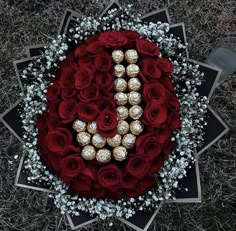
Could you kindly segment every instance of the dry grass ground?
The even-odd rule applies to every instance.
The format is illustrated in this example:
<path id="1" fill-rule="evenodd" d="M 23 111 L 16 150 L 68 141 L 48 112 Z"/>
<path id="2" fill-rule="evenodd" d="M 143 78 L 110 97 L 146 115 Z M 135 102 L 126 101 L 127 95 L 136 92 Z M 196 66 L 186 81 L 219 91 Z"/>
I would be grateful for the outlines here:
<path id="1" fill-rule="evenodd" d="M 150 230 L 169 231 L 183 231 L 187 230 L 200 231 L 236 231 L 236 163 L 235 158 L 236 146 L 236 76 L 235 74 L 216 90 L 211 101 L 212 106 L 227 122 L 231 128 L 231 132 L 200 157 L 200 166 L 203 202 L 199 204 L 167 204 L 162 208 Z M 13 60 L 24 57 L 24 46 L 31 44 L 44 43 L 48 41 L 48 36 L 54 36 L 65 8 L 70 7 L 86 15 L 98 15 L 110 0 L 67 0 L 63 1 L 57 0 L 0 0 L 0 112 L 2 112 L 12 104 L 18 96 L 19 91 L 12 64 Z M 16 140 L 4 126 L 0 123 L 0 231 L 65 231 L 70 229 L 56 209 L 48 205 L 46 194 L 35 192 L 14 187 L 14 179 L 19 159 L 15 160 L 13 156 L 20 155 L 20 146 Z M 203 62 L 220 38 L 230 34 L 236 35 L 236 0 L 148 0 L 128 1 L 123 0 L 123 5 L 133 2 L 139 13 L 146 13 L 157 8 L 168 7 L 173 22 L 186 22 L 190 53 L 190 57 Z M 99 224 L 82 230 L 108 230 L 110 229 Z M 126 226 L 115 225 L 111 230 L 129 230 Z"/>

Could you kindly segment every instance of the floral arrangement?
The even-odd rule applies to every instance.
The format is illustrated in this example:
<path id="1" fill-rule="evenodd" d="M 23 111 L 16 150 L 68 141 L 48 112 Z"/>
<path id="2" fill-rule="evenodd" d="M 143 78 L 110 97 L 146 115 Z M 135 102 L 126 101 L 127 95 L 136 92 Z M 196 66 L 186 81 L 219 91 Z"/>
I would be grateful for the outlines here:
<path id="1" fill-rule="evenodd" d="M 160 22 L 154 23 L 143 22 L 140 17 L 133 13 L 131 5 L 126 8 L 115 8 L 99 19 L 88 17 L 79 18 L 70 28 L 67 34 L 60 35 L 47 46 L 41 56 L 35 58 L 21 73 L 21 78 L 29 81 L 24 88 L 21 115 L 23 134 L 24 169 L 27 173 L 28 182 L 47 186 L 54 191 L 49 195 L 62 213 L 77 216 L 84 212 L 104 220 L 109 218 L 128 219 L 140 211 L 155 210 L 162 201 L 175 200 L 176 189 L 180 189 L 179 180 L 185 177 L 195 160 L 195 150 L 204 142 L 204 128 L 207 124 L 206 118 L 208 98 L 199 94 L 199 88 L 204 80 L 204 73 L 199 70 L 199 66 L 182 58 L 186 47 L 179 38 L 169 33 L 169 24 Z"/>

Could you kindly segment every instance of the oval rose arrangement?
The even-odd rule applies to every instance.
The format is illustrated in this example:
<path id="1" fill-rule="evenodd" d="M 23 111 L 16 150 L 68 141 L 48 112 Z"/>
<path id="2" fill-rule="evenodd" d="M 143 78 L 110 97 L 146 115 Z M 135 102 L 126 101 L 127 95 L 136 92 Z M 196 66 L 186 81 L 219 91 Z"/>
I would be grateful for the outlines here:
<path id="1" fill-rule="evenodd" d="M 175 198 L 175 190 L 178 186 L 178 180 L 184 177 L 188 166 L 194 162 L 194 150 L 203 141 L 203 128 L 206 124 L 204 117 L 207 110 L 207 98 L 199 95 L 197 87 L 202 84 L 203 76 L 196 65 L 186 62 L 181 53 L 185 47 L 178 38 L 169 33 L 169 23 L 145 23 L 131 13 L 132 7 L 126 9 L 116 9 L 109 11 L 107 15 L 97 20 L 91 17 L 80 18 L 69 29 L 67 34 L 60 36 L 44 49 L 44 53 L 33 61 L 22 73 L 21 77 L 29 80 L 25 87 L 22 114 L 21 112 L 24 144 L 23 149 L 25 156 L 24 166 L 30 183 L 45 184 L 56 193 L 51 195 L 62 214 L 80 215 L 80 211 L 105 219 L 112 216 L 128 219 L 140 210 L 155 209 L 161 201 Z"/>
<path id="2" fill-rule="evenodd" d="M 180 127 L 179 102 L 175 94 L 173 85 L 169 77 L 173 70 L 173 64 L 167 59 L 159 57 L 160 51 L 156 44 L 142 38 L 138 32 L 129 30 L 121 30 L 117 32 L 103 32 L 90 36 L 72 51 L 60 65 L 47 90 L 47 105 L 49 110 L 44 112 L 38 119 L 37 126 L 38 130 L 38 141 L 43 161 L 51 172 L 63 180 L 69 187 L 71 193 L 87 197 L 120 199 L 140 196 L 154 186 L 155 182 L 154 174 L 160 170 L 173 148 L 175 143 L 171 139 L 173 131 Z M 115 50 L 124 52 L 128 50 L 136 50 L 139 57 L 137 64 L 140 70 L 137 76 L 132 76 L 139 80 L 141 84 L 140 92 L 143 99 L 141 105 L 144 114 L 140 118 L 144 126 L 142 132 L 137 138 L 135 144 L 128 151 L 127 159 L 117 162 L 113 157 L 110 163 L 93 160 L 84 159 L 82 153 L 84 147 L 76 139 L 76 132 L 72 129 L 74 120 L 78 119 L 82 122 L 91 123 L 96 121 L 97 133 L 107 139 L 114 137 L 118 132 L 118 122 L 120 122 L 116 108 L 121 105 L 129 110 L 133 106 L 128 101 L 121 104 L 115 97 L 115 79 L 122 79 L 116 76 L 112 55 Z M 131 78 L 123 73 L 122 78 L 126 85 Z M 105 147 L 112 152 L 112 147 L 106 144 Z M 128 63 L 124 59 L 119 65 Z M 132 118 L 127 118 L 128 125 Z M 99 149 L 95 144 L 97 154 Z M 128 92 L 127 88 L 124 93 Z"/>

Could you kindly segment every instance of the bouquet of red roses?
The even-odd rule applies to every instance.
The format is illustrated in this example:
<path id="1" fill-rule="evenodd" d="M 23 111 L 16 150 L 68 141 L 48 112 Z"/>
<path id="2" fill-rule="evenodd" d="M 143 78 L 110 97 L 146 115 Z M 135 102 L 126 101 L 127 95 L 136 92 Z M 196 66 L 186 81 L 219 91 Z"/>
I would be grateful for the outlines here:
<path id="1" fill-rule="evenodd" d="M 179 30 L 178 26 L 171 28 L 168 23 L 168 15 L 165 10 L 146 16 L 146 21 L 133 13 L 131 5 L 124 9 L 116 7 L 117 3 L 112 2 L 99 19 L 88 17 L 80 17 L 72 11 L 67 11 L 60 29 L 60 35 L 47 46 L 29 48 L 30 59 L 14 63 L 19 71 L 23 100 L 1 116 L 3 121 L 23 143 L 24 158 L 21 163 L 16 184 L 50 192 L 56 206 L 60 209 L 62 214 L 67 214 L 73 229 L 91 222 L 97 217 L 104 220 L 115 218 L 120 219 L 136 229 L 147 229 L 153 216 L 153 211 L 160 207 L 161 201 L 178 200 L 183 201 L 187 198 L 200 198 L 199 178 L 195 161 L 196 152 L 201 153 L 228 130 L 227 126 L 209 109 L 208 100 L 219 75 L 218 70 L 183 58 L 183 54 L 187 53 L 184 32 Z M 12 124 L 12 115 L 20 118 L 21 124 Z M 213 136 L 209 126 L 213 125 L 219 128 Z M 154 15 L 161 18 L 156 23 L 149 19 Z M 209 72 L 214 77 L 207 81 L 206 76 Z M 185 180 L 184 176 L 190 176 L 191 181 Z M 190 195 L 185 195 L 188 186 Z"/>

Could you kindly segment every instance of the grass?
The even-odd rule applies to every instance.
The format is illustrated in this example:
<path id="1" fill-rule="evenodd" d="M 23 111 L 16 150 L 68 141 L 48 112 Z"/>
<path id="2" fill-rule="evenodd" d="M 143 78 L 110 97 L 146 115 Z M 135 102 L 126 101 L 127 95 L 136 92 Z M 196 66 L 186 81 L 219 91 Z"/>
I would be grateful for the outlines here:
<path id="1" fill-rule="evenodd" d="M 187 230 L 200 231 L 231 231 L 236 230 L 236 163 L 235 159 L 236 147 L 236 74 L 217 88 L 209 104 L 220 114 L 231 127 L 231 131 L 200 157 L 200 169 L 202 189 L 202 204 L 165 204 L 160 211 L 150 229 L 162 231 L 183 231 Z M 67 6 L 86 15 L 98 15 L 109 1 L 105 0 L 76 1 L 70 0 L 61 1 L 57 0 L 0 0 L 0 91 L 0 112 L 2 112 L 15 102 L 18 96 L 19 90 L 11 61 L 25 57 L 24 46 L 32 44 L 45 43 L 49 40 L 47 36 L 54 36 L 59 25 L 64 10 Z M 70 230 L 65 218 L 60 216 L 57 210 L 47 202 L 47 194 L 14 187 L 14 180 L 21 151 L 19 143 L 1 123 L 0 125 L 0 231 L 65 231 Z M 190 53 L 190 57 L 200 61 L 204 61 L 218 41 L 225 35 L 236 35 L 236 5 L 234 0 L 159 0 L 148 0 L 144 1 L 138 0 L 133 3 L 139 13 L 146 13 L 157 8 L 168 7 L 173 22 L 185 22 Z M 129 230 L 125 225 L 116 224 L 111 228 L 105 227 L 100 223 L 81 230 Z M 120 1 L 124 5 L 135 1 Z"/>

